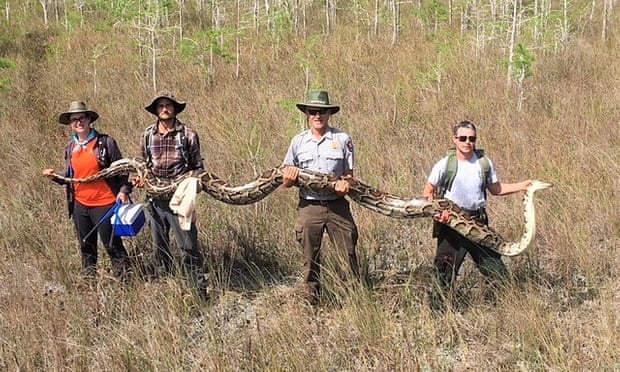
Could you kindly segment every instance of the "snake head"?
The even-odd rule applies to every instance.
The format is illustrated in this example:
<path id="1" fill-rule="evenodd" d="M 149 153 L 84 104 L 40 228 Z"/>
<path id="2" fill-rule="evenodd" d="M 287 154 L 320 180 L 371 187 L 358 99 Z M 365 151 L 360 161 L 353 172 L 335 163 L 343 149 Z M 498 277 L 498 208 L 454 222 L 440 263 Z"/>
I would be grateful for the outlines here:
<path id="1" fill-rule="evenodd" d="M 531 184 L 528 188 L 528 190 L 533 192 L 534 191 L 548 188 L 553 187 L 553 184 L 551 183 L 546 182 L 538 180 L 533 180 Z"/>

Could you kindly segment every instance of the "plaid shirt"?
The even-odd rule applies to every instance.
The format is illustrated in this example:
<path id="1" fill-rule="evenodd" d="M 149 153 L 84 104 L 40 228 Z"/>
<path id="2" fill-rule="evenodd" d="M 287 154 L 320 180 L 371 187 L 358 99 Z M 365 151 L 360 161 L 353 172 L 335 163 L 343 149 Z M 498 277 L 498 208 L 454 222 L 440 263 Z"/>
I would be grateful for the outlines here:
<path id="1" fill-rule="evenodd" d="M 197 132 L 176 119 L 174 130 L 164 134 L 159 133 L 157 122 L 148 128 L 141 139 L 142 158 L 148 160 L 148 154 L 146 146 L 146 138 L 150 135 L 149 145 L 151 170 L 154 176 L 172 180 L 189 171 L 196 171 L 200 172 L 204 171 L 204 166 Z M 183 157 L 183 145 L 181 141 L 183 131 L 185 131 L 185 135 L 188 146 L 187 153 L 189 158 L 187 165 Z"/>

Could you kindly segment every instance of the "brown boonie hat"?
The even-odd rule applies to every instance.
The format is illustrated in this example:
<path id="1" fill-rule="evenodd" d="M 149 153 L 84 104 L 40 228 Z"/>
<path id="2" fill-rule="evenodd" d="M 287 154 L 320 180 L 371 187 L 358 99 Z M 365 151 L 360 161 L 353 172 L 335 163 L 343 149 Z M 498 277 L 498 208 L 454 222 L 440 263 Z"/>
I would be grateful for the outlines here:
<path id="1" fill-rule="evenodd" d="M 157 116 L 157 100 L 164 98 L 168 99 L 172 101 L 175 108 L 175 114 L 179 114 L 184 110 L 186 106 L 186 102 L 180 101 L 168 90 L 165 90 L 160 92 L 155 96 L 150 104 L 145 107 L 147 111 Z"/>
<path id="2" fill-rule="evenodd" d="M 316 90 L 308 92 L 306 102 L 302 103 L 297 103 L 296 105 L 298 109 L 305 113 L 308 108 L 318 108 L 329 109 L 332 115 L 336 113 L 341 109 L 338 105 L 330 104 L 328 92 L 323 90 Z"/>
<path id="3" fill-rule="evenodd" d="M 91 123 L 97 120 L 99 116 L 96 112 L 88 109 L 86 105 L 83 101 L 74 101 L 70 103 L 69 110 L 60 114 L 58 119 L 59 123 L 66 125 L 70 124 L 70 115 L 78 113 L 84 113 L 88 115 Z"/>

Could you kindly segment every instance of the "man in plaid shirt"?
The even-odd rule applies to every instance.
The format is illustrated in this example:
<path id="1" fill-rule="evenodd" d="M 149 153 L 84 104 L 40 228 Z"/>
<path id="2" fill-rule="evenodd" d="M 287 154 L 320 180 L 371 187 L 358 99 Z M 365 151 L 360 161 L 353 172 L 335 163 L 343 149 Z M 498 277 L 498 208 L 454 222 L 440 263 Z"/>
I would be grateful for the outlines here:
<path id="1" fill-rule="evenodd" d="M 199 173 L 205 171 L 197 132 L 183 124 L 176 116 L 186 108 L 186 103 L 178 100 L 170 91 L 164 91 L 157 94 L 149 105 L 144 108 L 157 117 L 157 121 L 146 129 L 141 139 L 141 146 L 142 158 L 146 160 L 147 164 L 153 175 L 159 178 L 170 180 L 174 180 L 181 175 L 188 172 Z M 170 208 L 170 201 L 173 194 L 153 196 L 148 195 L 152 235 L 155 273 L 161 275 L 167 275 L 172 272 L 173 262 L 170 246 L 170 229 L 172 229 L 181 252 L 182 268 L 185 274 L 192 284 L 196 286 L 201 296 L 208 296 L 206 278 L 203 272 L 204 259 L 198 244 L 196 223 L 192 220 L 188 230 L 183 229 L 180 224 L 178 216 Z"/>

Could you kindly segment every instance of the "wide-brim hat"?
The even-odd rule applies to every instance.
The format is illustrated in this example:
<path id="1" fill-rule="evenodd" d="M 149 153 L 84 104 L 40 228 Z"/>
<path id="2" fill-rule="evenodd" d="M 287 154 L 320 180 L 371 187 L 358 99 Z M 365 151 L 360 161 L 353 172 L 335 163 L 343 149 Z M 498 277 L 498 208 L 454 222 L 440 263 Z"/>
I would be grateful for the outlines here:
<path id="1" fill-rule="evenodd" d="M 70 115 L 72 114 L 83 113 L 87 114 L 90 118 L 91 123 L 97 120 L 99 117 L 98 113 L 87 108 L 86 104 L 81 101 L 75 101 L 70 103 L 69 110 L 60 114 L 58 119 L 59 123 L 66 125 L 70 124 Z"/>
<path id="2" fill-rule="evenodd" d="M 157 100 L 164 98 L 168 99 L 173 102 L 175 109 L 175 114 L 179 114 L 184 110 L 186 106 L 186 102 L 181 101 L 176 98 L 170 91 L 161 91 L 155 96 L 150 104 L 145 107 L 147 111 L 157 116 Z"/>
<path id="3" fill-rule="evenodd" d="M 309 92 L 308 91 L 306 102 L 296 104 L 298 109 L 305 113 L 309 107 L 310 108 L 329 109 L 331 114 L 335 114 L 340 110 L 340 106 L 334 104 L 330 104 L 328 92 L 323 90 L 314 90 Z"/>

